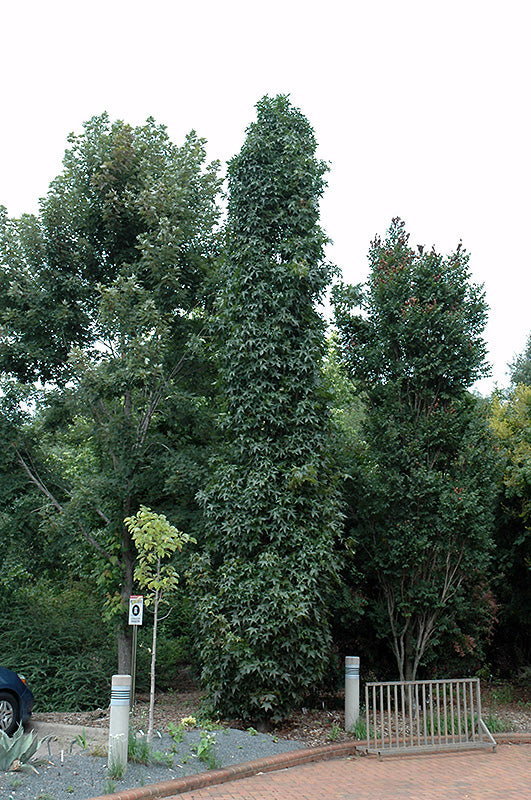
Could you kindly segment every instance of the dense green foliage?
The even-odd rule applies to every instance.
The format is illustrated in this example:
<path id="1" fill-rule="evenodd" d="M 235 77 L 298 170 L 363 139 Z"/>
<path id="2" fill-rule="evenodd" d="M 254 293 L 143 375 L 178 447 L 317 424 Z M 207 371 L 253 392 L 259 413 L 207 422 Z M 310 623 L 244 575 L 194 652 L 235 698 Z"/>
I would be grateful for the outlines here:
<path id="1" fill-rule="evenodd" d="M 327 166 L 316 158 L 316 140 L 307 119 L 283 96 L 261 99 L 240 153 L 229 163 L 227 220 L 219 226 L 217 163 L 206 164 L 205 143 L 192 132 L 178 148 L 152 119 L 135 128 L 102 114 L 70 138 L 61 173 L 52 183 L 38 215 L 12 219 L 0 208 L 0 649 L 3 664 L 28 674 L 40 710 L 106 706 L 112 672 L 129 670 L 128 595 L 157 580 L 153 571 L 134 574 L 136 554 L 128 519 L 147 504 L 195 539 L 192 565 L 186 552 L 171 555 L 174 609 L 156 628 L 157 688 L 178 685 L 185 664 L 193 663 L 217 711 L 258 720 L 281 716 L 335 676 L 340 686 L 344 654 L 360 654 L 364 672 L 383 677 L 466 673 L 491 658 L 489 669 L 506 675 L 531 663 L 530 445 L 529 348 L 512 364 L 512 388 L 486 402 L 470 393 L 471 384 L 484 373 L 486 307 L 482 289 L 471 284 L 467 255 L 460 246 L 449 257 L 410 247 L 402 222 L 395 220 L 386 238 L 370 244 L 368 284 L 335 289 L 336 332 L 325 345 L 325 325 L 317 310 L 333 275 L 323 256 L 327 240 L 318 222 Z M 138 646 L 137 689 L 147 690 L 154 649 L 149 607 Z"/>
<path id="2" fill-rule="evenodd" d="M 502 672 L 509 673 L 511 669 L 527 666 L 531 663 L 531 386 L 522 383 L 505 394 L 497 394 L 493 397 L 491 422 L 499 447 L 504 466 L 503 485 L 496 536 L 496 560 L 493 572 L 493 584 L 501 605 L 499 613 L 500 623 L 494 642 L 494 659 Z"/>
<path id="3" fill-rule="evenodd" d="M 329 269 L 323 261 L 325 237 L 318 224 L 325 165 L 315 158 L 315 138 L 306 118 L 282 96 L 262 99 L 257 106 L 257 121 L 250 126 L 242 150 L 229 164 L 229 190 L 227 250 L 219 308 L 220 341 L 218 359 L 225 404 L 225 447 L 215 462 L 211 481 L 202 494 L 209 550 L 197 566 L 197 585 L 204 596 L 199 608 L 200 642 L 204 679 L 216 708 L 227 714 L 260 717 L 277 716 L 296 703 L 323 675 L 331 645 L 327 617 L 327 593 L 334 574 L 333 541 L 339 529 L 338 504 L 328 465 L 329 414 L 322 386 L 320 364 L 324 350 L 323 322 L 314 309 L 329 281 Z"/>
<path id="4" fill-rule="evenodd" d="M 19 220 L 9 220 L 2 209 L 0 237 L 3 268 L 0 274 L 0 320 L 2 335 L 0 353 L 2 370 L 23 380 L 71 378 L 71 347 L 93 346 L 96 341 L 116 348 L 132 336 L 130 312 L 136 310 L 139 324 L 155 325 L 154 313 L 167 314 L 168 335 L 180 339 L 182 312 L 196 307 L 203 300 L 205 271 L 213 250 L 212 227 L 218 218 L 214 200 L 219 186 L 216 163 L 203 169 L 205 160 L 204 142 L 192 131 L 181 148 L 171 144 L 165 128 L 151 120 L 137 129 L 119 121 L 111 124 L 106 114 L 87 121 L 82 134 L 70 136 L 61 174 L 52 182 L 38 217 L 26 215 Z M 115 378 L 123 380 L 127 375 L 118 373 Z"/>
<path id="5" fill-rule="evenodd" d="M 22 429 L 10 415 L 13 436 L 5 442 L 19 469 L 41 495 L 41 511 L 67 548 L 75 530 L 79 536 L 78 563 L 91 562 L 106 604 L 107 617 L 118 619 L 119 671 L 128 671 L 130 658 L 129 628 L 123 626 L 125 605 L 133 587 L 134 548 L 123 520 L 144 502 L 174 510 L 177 520 L 193 526 L 194 497 L 201 468 L 203 443 L 210 438 L 203 423 L 204 395 L 211 392 L 211 376 L 198 344 L 210 300 L 210 276 L 217 244 L 213 229 L 218 217 L 216 164 L 205 166 L 204 143 L 192 132 L 180 148 L 171 143 L 164 128 L 151 121 L 135 129 L 121 122 L 111 124 L 105 115 L 89 120 L 82 135 L 71 137 L 62 172 L 52 183 L 38 218 L 2 219 L 0 243 L 0 369 L 21 381 L 47 380 L 46 388 L 33 393 L 35 412 Z"/>
<path id="6" fill-rule="evenodd" d="M 71 582 L 64 575 L 61 586 L 50 580 L 7 589 L 3 585 L 0 594 L 0 649 L 2 665 L 26 675 L 36 698 L 35 710 L 88 710 L 107 707 L 110 699 L 111 677 L 116 671 L 116 641 L 111 630 L 102 624 L 100 601 L 89 583 Z M 190 640 L 193 623 L 192 613 L 187 598 L 177 593 L 175 614 L 160 624 L 157 653 L 157 688 L 166 690 L 175 686 L 180 674 L 190 662 Z M 140 632 L 137 659 L 137 690 L 144 692 L 149 691 L 152 636 L 148 610 L 146 623 Z"/>
<path id="7" fill-rule="evenodd" d="M 2 665 L 27 676 L 36 698 L 36 710 L 84 710 L 109 705 L 110 679 L 115 667 L 116 647 L 113 639 L 101 624 L 101 606 L 90 593 L 89 587 L 71 583 L 59 590 L 51 583 L 40 583 L 29 589 L 3 593 L 0 602 L 0 651 L 2 655 Z"/>
<path id="8" fill-rule="evenodd" d="M 511 380 L 514 386 L 521 384 L 531 386 L 531 336 L 529 336 L 525 350 L 513 362 L 510 366 Z"/>
<path id="9" fill-rule="evenodd" d="M 345 287 L 336 291 L 336 316 L 344 362 L 363 391 L 367 408 L 362 430 L 366 448 L 358 468 L 356 494 L 358 522 L 355 533 L 364 563 L 364 583 L 369 594 L 376 633 L 387 639 L 394 653 L 401 679 L 412 679 L 445 627 L 457 623 L 485 577 L 491 543 L 494 504 L 492 447 L 486 421 L 476 400 L 466 390 L 484 371 L 484 345 L 482 334 L 487 312 L 481 289 L 469 284 L 467 257 L 460 247 L 446 259 L 433 251 L 415 253 L 409 246 L 403 223 L 395 219 L 385 241 L 376 238 L 369 251 L 370 275 L 366 288 Z M 475 647 L 471 635 L 467 646 Z"/>

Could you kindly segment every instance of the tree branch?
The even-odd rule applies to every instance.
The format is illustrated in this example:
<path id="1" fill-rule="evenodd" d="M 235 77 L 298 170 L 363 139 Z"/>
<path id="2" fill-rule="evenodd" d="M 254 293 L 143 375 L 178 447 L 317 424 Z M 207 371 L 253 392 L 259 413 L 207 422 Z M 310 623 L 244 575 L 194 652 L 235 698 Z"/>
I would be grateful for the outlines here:
<path id="1" fill-rule="evenodd" d="M 64 508 L 40 478 L 36 470 L 32 469 L 22 455 L 20 451 L 16 449 L 16 454 L 18 462 L 27 475 L 30 481 L 52 504 L 59 513 L 64 513 Z M 82 535 L 106 560 L 111 561 L 111 556 L 96 540 L 80 521 L 78 520 L 76 524 Z M 110 520 L 98 509 L 94 507 L 94 511 L 108 524 Z"/>

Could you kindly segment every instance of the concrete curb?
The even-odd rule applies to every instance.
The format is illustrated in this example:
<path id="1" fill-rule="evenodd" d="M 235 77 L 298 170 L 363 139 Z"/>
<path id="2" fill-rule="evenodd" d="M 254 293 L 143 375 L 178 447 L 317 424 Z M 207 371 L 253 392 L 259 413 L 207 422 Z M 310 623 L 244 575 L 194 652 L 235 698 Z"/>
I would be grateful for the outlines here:
<path id="1" fill-rule="evenodd" d="M 229 767 L 204 772 L 155 784 L 97 797 L 89 800 L 146 800 L 150 798 L 168 798 L 182 793 L 255 775 L 259 773 L 284 769 L 314 761 L 344 757 L 356 753 L 356 743 L 347 742 L 312 748 L 306 748 L 237 764 Z"/>
<path id="2" fill-rule="evenodd" d="M 313 748 L 306 748 L 237 764 L 233 766 L 215 770 L 211 770 L 185 777 L 96 797 L 88 800 L 148 800 L 152 798 L 172 798 L 179 794 L 214 785 L 253 776 L 259 773 L 285 769 L 312 762 L 354 755 L 357 751 L 363 751 L 367 745 L 363 740 L 329 745 Z M 531 732 L 496 733 L 495 738 L 498 745 L 506 745 L 531 744 Z"/>

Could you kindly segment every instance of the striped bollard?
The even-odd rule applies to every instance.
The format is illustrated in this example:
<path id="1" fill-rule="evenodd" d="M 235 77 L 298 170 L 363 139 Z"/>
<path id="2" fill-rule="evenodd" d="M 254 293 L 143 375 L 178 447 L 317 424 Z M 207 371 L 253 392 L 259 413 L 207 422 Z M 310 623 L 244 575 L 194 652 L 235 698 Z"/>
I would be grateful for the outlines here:
<path id="1" fill-rule="evenodd" d="M 132 679 L 130 675 L 113 675 L 112 680 L 108 756 L 108 768 L 119 766 L 126 767 L 128 755 L 129 718 Z"/>
<path id="2" fill-rule="evenodd" d="M 359 674 L 360 657 L 346 656 L 345 661 L 345 730 L 348 732 L 352 731 L 359 717 L 360 705 Z"/>

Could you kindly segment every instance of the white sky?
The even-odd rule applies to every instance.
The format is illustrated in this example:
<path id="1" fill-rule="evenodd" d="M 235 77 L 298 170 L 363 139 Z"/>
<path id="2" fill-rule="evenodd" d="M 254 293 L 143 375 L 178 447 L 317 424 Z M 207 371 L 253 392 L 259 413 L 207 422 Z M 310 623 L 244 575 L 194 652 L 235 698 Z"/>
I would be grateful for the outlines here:
<path id="1" fill-rule="evenodd" d="M 461 240 L 470 254 L 474 281 L 484 283 L 491 311 L 487 332 L 494 379 L 480 385 L 482 392 L 507 383 L 506 366 L 524 348 L 530 331 L 531 257 L 527 243 L 531 214 L 531 118 L 529 100 L 531 69 L 531 3 L 527 0 L 350 0 L 282 0 L 254 3 L 250 0 L 149 0 L 45 0 L 4 2 L 0 17 L 0 63 L 2 79 L 2 115 L 0 123 L 0 201 L 12 216 L 35 211 L 52 178 L 59 172 L 68 132 L 81 130 L 83 121 L 105 110 L 113 117 L 138 125 L 150 115 L 166 126 L 177 145 L 191 127 L 208 140 L 208 158 L 225 161 L 240 150 L 246 126 L 254 119 L 254 103 L 265 94 L 288 93 L 315 128 L 320 157 L 330 162 L 329 187 L 322 205 L 322 225 L 334 242 L 329 254 L 351 283 L 367 279 L 367 249 L 375 233 L 384 234 L 393 216 L 404 218 L 412 240 L 448 253 Z"/>

